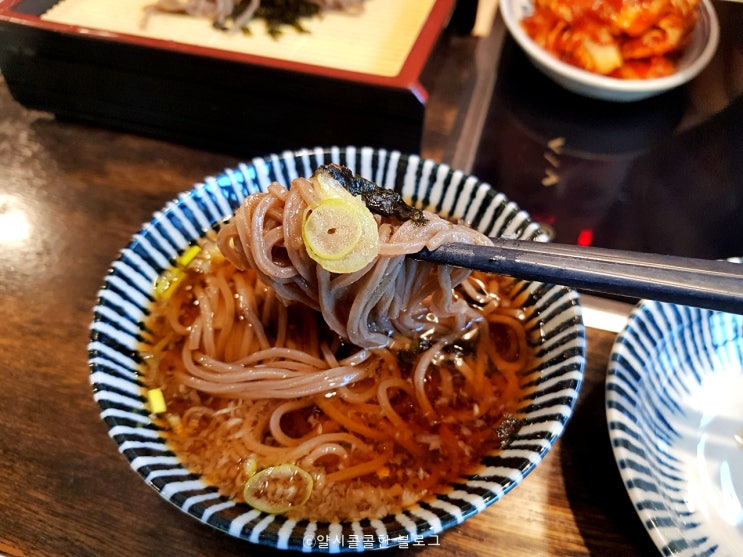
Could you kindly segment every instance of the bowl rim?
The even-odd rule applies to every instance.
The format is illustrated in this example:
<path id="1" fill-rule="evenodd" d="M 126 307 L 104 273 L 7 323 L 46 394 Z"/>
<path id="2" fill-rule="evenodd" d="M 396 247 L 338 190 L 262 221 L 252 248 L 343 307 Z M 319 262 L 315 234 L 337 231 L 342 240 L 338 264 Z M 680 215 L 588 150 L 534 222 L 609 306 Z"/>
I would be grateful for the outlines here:
<path id="1" fill-rule="evenodd" d="M 561 61 L 539 46 L 523 29 L 516 11 L 517 6 L 526 2 L 532 3 L 532 0 L 500 0 L 500 11 L 507 28 L 518 44 L 534 59 L 551 71 L 576 83 L 591 87 L 628 93 L 638 93 L 668 90 L 687 82 L 700 73 L 708 64 L 716 52 L 720 38 L 719 21 L 711 0 L 701 0 L 698 9 L 700 15 L 694 32 L 706 33 L 707 39 L 701 51 L 689 66 L 668 76 L 646 79 L 620 79 L 588 71 Z"/>

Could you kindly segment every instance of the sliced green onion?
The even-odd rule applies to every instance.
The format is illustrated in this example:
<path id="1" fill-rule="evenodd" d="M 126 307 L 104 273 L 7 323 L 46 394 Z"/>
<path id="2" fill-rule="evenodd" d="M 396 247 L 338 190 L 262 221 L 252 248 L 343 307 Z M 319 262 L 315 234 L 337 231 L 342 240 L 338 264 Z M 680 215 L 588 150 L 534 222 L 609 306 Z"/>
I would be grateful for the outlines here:
<path id="1" fill-rule="evenodd" d="M 243 492 L 244 498 L 247 503 L 256 509 L 264 512 L 273 514 L 284 513 L 290 509 L 303 505 L 310 497 L 313 487 L 313 478 L 308 472 L 293 464 L 283 464 L 264 469 L 251 476 L 245 484 Z"/>

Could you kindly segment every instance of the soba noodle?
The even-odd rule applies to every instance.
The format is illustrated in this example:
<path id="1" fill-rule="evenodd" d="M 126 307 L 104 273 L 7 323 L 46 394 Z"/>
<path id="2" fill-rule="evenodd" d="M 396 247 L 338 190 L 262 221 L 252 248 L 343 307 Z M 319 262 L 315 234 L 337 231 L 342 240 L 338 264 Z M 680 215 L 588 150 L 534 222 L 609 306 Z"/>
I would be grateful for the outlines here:
<path id="1" fill-rule="evenodd" d="M 146 379 L 149 386 L 162 388 L 168 405 L 162 418 L 174 451 L 194 470 L 231 497 L 241 501 L 245 483 L 254 472 L 270 466 L 292 464 L 310 473 L 315 483 L 307 503 L 287 511 L 290 517 L 335 520 L 383 516 L 428 496 L 478 463 L 484 454 L 506 441 L 522 391 L 517 378 L 530 359 L 521 308 L 511 307 L 508 295 L 509 279 L 416 261 L 405 255 L 449 241 L 488 242 L 480 233 L 425 212 L 425 224 L 376 215 L 380 239 L 379 255 L 359 272 L 332 274 L 310 258 L 302 242 L 302 216 L 319 194 L 314 180 L 294 179 L 289 190 L 276 182 L 265 192 L 249 196 L 228 222 L 201 242 L 199 254 L 179 271 L 177 284 L 151 308 Z"/>

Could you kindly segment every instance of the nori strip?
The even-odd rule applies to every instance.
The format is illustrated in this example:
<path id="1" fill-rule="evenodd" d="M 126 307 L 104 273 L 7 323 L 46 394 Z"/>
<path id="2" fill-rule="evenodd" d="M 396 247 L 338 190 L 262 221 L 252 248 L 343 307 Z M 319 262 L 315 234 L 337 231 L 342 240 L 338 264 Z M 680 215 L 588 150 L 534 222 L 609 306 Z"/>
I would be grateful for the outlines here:
<path id="1" fill-rule="evenodd" d="M 307 32 L 301 24 L 301 19 L 311 18 L 320 14 L 320 6 L 308 0 L 262 0 L 252 17 L 246 24 L 255 19 L 263 19 L 268 33 L 274 38 L 278 38 L 284 25 L 293 26 L 298 32 Z M 227 21 L 237 22 L 251 4 L 251 0 L 239 0 L 234 6 L 232 12 L 229 16 L 213 21 L 213 27 L 225 31 L 230 30 L 231 26 Z M 242 30 L 247 34 L 251 34 L 249 27 L 245 25 Z"/>
<path id="2" fill-rule="evenodd" d="M 410 220 L 418 224 L 424 224 L 426 219 L 422 211 L 407 204 L 399 193 L 378 185 L 373 182 L 353 173 L 349 168 L 335 164 L 327 164 L 319 167 L 316 172 L 326 170 L 350 193 L 355 196 L 360 196 L 368 208 L 374 213 L 389 217 L 393 216 L 403 220 Z"/>

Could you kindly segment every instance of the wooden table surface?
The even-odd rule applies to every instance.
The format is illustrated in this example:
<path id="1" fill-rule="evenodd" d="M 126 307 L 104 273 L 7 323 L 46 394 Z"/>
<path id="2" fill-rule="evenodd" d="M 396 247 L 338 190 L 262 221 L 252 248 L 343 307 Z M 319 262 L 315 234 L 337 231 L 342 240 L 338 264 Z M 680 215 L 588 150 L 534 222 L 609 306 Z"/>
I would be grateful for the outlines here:
<path id="1" fill-rule="evenodd" d="M 89 386 L 87 355 L 88 329 L 97 292 L 110 264 L 143 222 L 180 192 L 199 181 L 239 162 L 236 158 L 110 130 L 56 119 L 48 114 L 27 109 L 16 103 L 0 80 L 0 224 L 0 251 L 0 554 L 12 556 L 179 556 L 274 554 L 268 550 L 228 536 L 193 520 L 162 499 L 133 472 L 108 436 Z M 432 556 L 499 555 L 513 556 L 640 555 L 658 554 L 624 490 L 613 458 L 604 415 L 604 382 L 613 333 L 589 328 L 587 364 L 579 402 L 562 438 L 532 474 L 503 500 L 423 547 L 387 551 L 396 554 L 422 553 Z M 423 155 L 440 155 L 430 144 Z M 13 218 L 25 214 L 27 228 Z"/>

